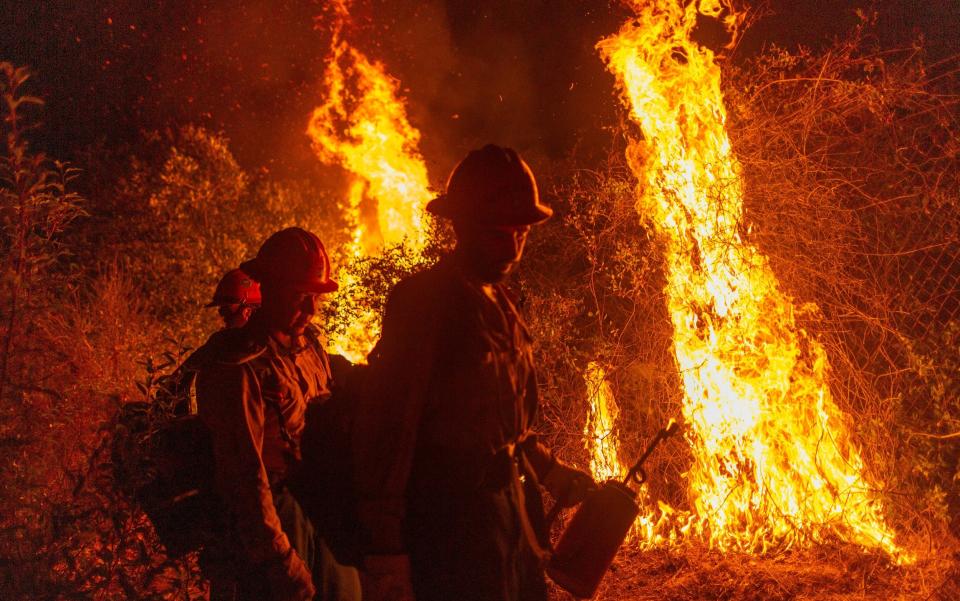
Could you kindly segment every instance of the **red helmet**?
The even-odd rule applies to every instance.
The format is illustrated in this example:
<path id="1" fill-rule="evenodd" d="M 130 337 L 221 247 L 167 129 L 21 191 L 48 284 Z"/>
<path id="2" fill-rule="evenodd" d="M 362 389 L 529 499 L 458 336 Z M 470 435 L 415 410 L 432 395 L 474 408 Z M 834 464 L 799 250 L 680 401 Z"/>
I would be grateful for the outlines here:
<path id="1" fill-rule="evenodd" d="M 445 193 L 428 203 L 427 210 L 436 215 L 453 219 L 508 226 L 532 225 L 546 220 L 554 213 L 549 207 L 541 203 L 535 178 L 530 168 L 513 149 L 489 144 L 480 149 L 472 151 L 455 167 L 448 180 Z"/>
<path id="2" fill-rule="evenodd" d="M 205 307 L 217 307 L 237 304 L 251 306 L 259 306 L 261 302 L 260 285 L 240 269 L 235 269 L 226 273 L 219 282 L 214 293 L 212 301 Z"/>
<path id="3" fill-rule="evenodd" d="M 241 268 L 255 279 L 264 284 L 279 285 L 290 285 L 305 292 L 320 293 L 332 292 L 338 290 L 338 285 L 330 276 L 331 268 L 329 258 L 321 241 L 316 235 L 300 228 L 292 227 L 274 233 L 262 245 L 255 258 L 241 264 Z"/>

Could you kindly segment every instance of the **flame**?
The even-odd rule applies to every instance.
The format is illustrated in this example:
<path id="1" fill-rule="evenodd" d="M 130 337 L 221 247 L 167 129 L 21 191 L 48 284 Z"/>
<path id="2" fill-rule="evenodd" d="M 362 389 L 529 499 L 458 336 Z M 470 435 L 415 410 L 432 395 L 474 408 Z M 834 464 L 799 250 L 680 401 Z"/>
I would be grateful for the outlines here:
<path id="1" fill-rule="evenodd" d="M 629 468 L 621 461 L 620 445 L 615 430 L 619 409 L 612 390 L 606 379 L 606 371 L 598 362 L 590 362 L 584 374 L 588 397 L 588 416 L 584 427 L 585 445 L 590 457 L 589 469 L 597 483 L 609 480 L 623 480 Z M 660 502 L 654 503 L 645 484 L 637 492 L 637 500 L 642 510 L 628 535 L 628 540 L 637 541 L 645 548 L 650 548 L 671 540 L 676 540 L 679 524 L 670 523 L 682 515 L 667 504 Z"/>
<path id="2" fill-rule="evenodd" d="M 619 442 L 614 431 L 615 424 L 619 414 L 619 409 L 609 384 L 606 380 L 605 370 L 594 361 L 588 365 L 585 375 L 589 404 L 588 417 L 584 429 L 586 446 L 590 456 L 590 470 L 597 481 L 622 478 L 627 473 L 620 461 Z"/>
<path id="3" fill-rule="evenodd" d="M 325 76 L 326 95 L 321 105 L 315 108 L 309 121 L 307 133 L 319 158 L 325 162 L 339 165 L 352 175 L 353 180 L 346 205 L 347 217 L 354 230 L 345 254 L 353 260 L 377 256 L 389 247 L 404 244 L 419 258 L 427 241 L 424 223 L 424 207 L 431 197 L 426 166 L 419 152 L 420 132 L 410 124 L 399 91 L 399 82 L 390 76 L 382 63 L 372 60 L 344 39 L 343 30 L 349 19 L 348 2 L 340 0 L 333 4 L 335 19 L 329 60 Z M 379 318 L 372 310 L 356 309 L 360 315 L 342 335 L 334 336 L 328 342 L 330 350 L 355 362 L 363 361 L 379 337 L 380 329 Z M 350 303 L 359 284 L 345 267 L 337 273 L 341 286 L 339 302 Z"/>
<path id="4" fill-rule="evenodd" d="M 636 210 L 654 224 L 666 263 L 666 296 L 674 333 L 674 352 L 684 391 L 683 412 L 694 459 L 688 474 L 691 511 L 680 532 L 701 536 L 718 549 L 752 551 L 839 539 L 882 550 L 901 562 L 909 559 L 884 521 L 882 500 L 864 476 L 864 463 L 828 385 L 829 363 L 823 347 L 796 323 L 799 310 L 781 289 L 764 255 L 743 237 L 743 188 L 739 165 L 725 130 L 726 114 L 714 52 L 690 40 L 699 13 L 722 20 L 732 33 L 740 18 L 724 0 L 705 0 L 685 4 L 670 0 L 631 1 L 636 17 L 624 25 L 618 34 L 600 42 L 597 47 L 618 81 L 631 116 L 644 134 L 628 148 L 628 161 L 638 180 Z M 673 511 L 661 505 L 664 516 Z"/>

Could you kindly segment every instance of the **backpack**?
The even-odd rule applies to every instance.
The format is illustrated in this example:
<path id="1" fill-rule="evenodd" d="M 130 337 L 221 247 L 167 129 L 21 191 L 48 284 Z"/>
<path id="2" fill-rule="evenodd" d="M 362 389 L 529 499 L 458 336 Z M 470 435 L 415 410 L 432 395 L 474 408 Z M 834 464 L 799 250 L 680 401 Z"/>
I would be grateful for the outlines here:
<path id="1" fill-rule="evenodd" d="M 331 354 L 330 360 L 334 384 L 333 394 L 324 404 L 308 406 L 305 427 L 301 440 L 302 463 L 300 469 L 288 482 L 288 486 L 338 562 L 344 565 L 359 567 L 362 561 L 359 533 L 356 490 L 354 486 L 351 435 L 354 413 L 356 409 L 356 385 L 366 366 L 351 364 L 341 357 Z"/>
<path id="2" fill-rule="evenodd" d="M 120 421 L 126 432 L 126 441 L 118 463 L 122 470 L 122 480 L 154 526 L 159 539 L 170 558 L 179 558 L 218 537 L 223 531 L 220 503 L 213 489 L 214 468 L 211 438 L 207 427 L 196 414 L 169 417 L 151 416 L 149 403 L 128 403 L 122 407 Z"/>

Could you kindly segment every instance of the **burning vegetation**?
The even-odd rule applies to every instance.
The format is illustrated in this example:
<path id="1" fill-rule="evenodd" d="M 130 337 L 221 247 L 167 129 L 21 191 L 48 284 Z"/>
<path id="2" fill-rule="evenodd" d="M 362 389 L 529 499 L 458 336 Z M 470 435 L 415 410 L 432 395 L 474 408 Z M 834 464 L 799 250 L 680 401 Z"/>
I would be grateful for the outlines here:
<path id="1" fill-rule="evenodd" d="M 725 131 L 727 117 L 720 82 L 721 71 L 711 51 L 690 40 L 699 14 L 721 19 L 735 37 L 740 20 L 728 4 L 707 2 L 683 6 L 670 2 L 637 5 L 637 18 L 617 34 L 598 45 L 621 87 L 632 118 L 639 125 L 644 138 L 627 147 L 628 163 L 638 181 L 637 212 L 652 223 L 665 264 L 665 297 L 673 329 L 673 349 L 683 388 L 683 415 L 694 462 L 688 472 L 691 511 L 674 515 L 676 536 L 697 535 L 721 550 L 767 551 L 780 545 L 819 543 L 833 535 L 869 548 L 882 548 L 898 561 L 908 560 L 886 524 L 876 484 L 865 481 L 863 458 L 850 436 L 847 420 L 833 400 L 829 384 L 829 360 L 821 344 L 797 324 L 795 302 L 785 294 L 762 252 L 749 241 L 749 227 L 744 223 L 742 170 Z"/>
<path id="2" fill-rule="evenodd" d="M 575 151 L 563 160 L 532 160 L 558 216 L 536 232 L 515 285 L 536 340 L 544 406 L 541 429 L 566 460 L 591 470 L 597 480 L 622 479 L 646 443 L 673 417 L 684 433 L 663 444 L 645 467 L 650 479 L 638 492 L 642 511 L 596 598 L 606 599 L 959 598 L 960 437 L 960 192 L 957 58 L 929 62 L 921 43 L 891 50 L 877 45 L 870 14 L 848 36 L 822 51 L 769 49 L 751 59 L 731 59 L 746 16 L 724 1 L 683 2 L 628 2 L 635 15 L 595 47 L 616 83 L 597 103 L 621 103 L 624 113 L 603 163 L 583 166 Z M 299 223 L 319 233 L 333 252 L 341 288 L 323 319 L 331 351 L 361 362 L 376 342 L 385 293 L 401 276 L 432 262 L 448 245 L 448 235 L 427 218 L 423 207 L 443 185 L 427 168 L 420 141 L 431 132 L 413 125 L 402 86 L 388 71 L 389 60 L 361 50 L 347 0 L 331 4 L 327 68 L 305 134 L 319 161 L 346 173 L 346 189 L 272 177 L 239 166 L 225 137 L 193 125 L 147 134 L 135 145 L 78 160 L 85 198 L 77 192 L 77 171 L 31 150 L 27 133 L 39 124 L 27 70 L 3 63 L 4 147 L 2 170 L 3 279 L 0 444 L 12 458 L 3 468 L 0 588 L 3 598 L 204 598 L 207 592 L 195 555 L 170 560 L 130 494 L 132 474 L 123 471 L 137 441 L 117 416 L 124 404 L 146 400 L 150 425 L 169 418 L 156 383 L 213 329 L 212 317 L 197 314 L 220 273 L 244 260 L 271 231 Z M 696 39 L 705 20 L 721 24 L 731 42 L 721 50 Z"/>

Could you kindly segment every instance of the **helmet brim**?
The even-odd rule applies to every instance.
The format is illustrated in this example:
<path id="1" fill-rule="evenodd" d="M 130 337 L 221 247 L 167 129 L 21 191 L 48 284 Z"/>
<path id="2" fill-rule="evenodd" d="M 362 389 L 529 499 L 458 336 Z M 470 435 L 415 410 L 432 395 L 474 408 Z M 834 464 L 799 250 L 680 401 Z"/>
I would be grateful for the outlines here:
<path id="1" fill-rule="evenodd" d="M 518 211 L 508 211 L 504 212 L 492 211 L 486 211 L 479 213 L 472 211 L 466 211 L 448 195 L 441 194 L 429 202 L 426 207 L 427 211 L 436 216 L 454 220 L 467 220 L 485 224 L 505 226 L 520 226 L 535 225 L 546 221 L 553 215 L 553 211 L 550 207 L 539 202 L 531 207 Z"/>
<path id="2" fill-rule="evenodd" d="M 243 300 L 229 300 L 231 301 L 224 300 L 216 301 L 216 300 L 204 305 L 204 308 L 210 308 L 226 306 L 233 305 L 242 305 L 240 306 L 259 308 L 260 304 L 259 302 L 254 303 Z"/>
<path id="3" fill-rule="evenodd" d="M 445 194 L 441 194 L 429 201 L 426 206 L 426 211 L 436 216 L 449 218 L 451 211 L 451 203 L 448 196 Z"/>
<path id="4" fill-rule="evenodd" d="M 307 292 L 315 294 L 323 294 L 335 292 L 339 289 L 339 284 L 335 281 L 331 279 L 321 280 L 309 280 L 305 282 L 297 281 L 292 282 L 274 278 L 269 275 L 270 272 L 261 268 L 262 266 L 256 259 L 252 259 L 241 264 L 242 269 L 262 285 L 266 283 L 271 282 L 286 286 L 290 286 L 301 292 Z"/>
<path id="5" fill-rule="evenodd" d="M 252 278 L 258 282 L 262 283 L 265 274 L 261 272 L 260 265 L 262 264 L 255 258 L 243 262 L 240 264 L 239 269 L 248 274 Z"/>

